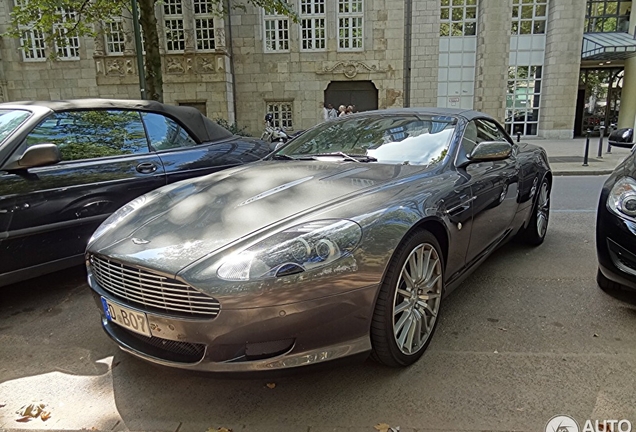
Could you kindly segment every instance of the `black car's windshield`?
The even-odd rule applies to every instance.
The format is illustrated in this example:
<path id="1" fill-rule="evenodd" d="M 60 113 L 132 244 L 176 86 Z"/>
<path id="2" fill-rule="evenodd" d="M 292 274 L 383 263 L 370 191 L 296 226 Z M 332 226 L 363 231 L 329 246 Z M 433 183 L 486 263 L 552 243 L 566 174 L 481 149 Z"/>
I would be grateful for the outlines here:
<path id="1" fill-rule="evenodd" d="M 22 124 L 31 114 L 29 111 L 23 110 L 0 110 L 0 144 L 4 142 L 6 138 Z"/>
<path id="2" fill-rule="evenodd" d="M 370 117 L 358 116 L 326 122 L 304 133 L 274 155 L 277 159 L 337 156 L 347 159 L 353 157 L 366 162 L 376 161 L 381 163 L 425 165 L 433 164 L 442 160 L 446 154 L 455 129 L 456 118 L 442 116 L 378 115 Z"/>

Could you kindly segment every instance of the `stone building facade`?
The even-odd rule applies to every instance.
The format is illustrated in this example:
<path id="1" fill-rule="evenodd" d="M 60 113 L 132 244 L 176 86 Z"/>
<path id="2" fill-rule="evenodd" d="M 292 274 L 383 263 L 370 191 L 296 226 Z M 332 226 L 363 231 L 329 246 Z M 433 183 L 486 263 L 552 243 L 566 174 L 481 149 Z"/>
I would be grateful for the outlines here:
<path id="1" fill-rule="evenodd" d="M 206 0 L 164 0 L 155 7 L 160 30 L 165 103 L 194 105 L 211 118 L 223 118 L 257 135 L 262 131 L 264 114 L 272 111 L 278 124 L 294 131 L 308 128 L 323 120 L 323 103 L 355 105 L 359 110 L 408 106 L 437 106 L 479 109 L 501 120 L 511 133 L 550 138 L 569 138 L 587 128 L 617 122 L 621 90 L 631 92 L 630 83 L 636 88 L 636 77 L 625 77 L 624 64 L 631 64 L 635 48 L 628 45 L 634 25 L 623 26 L 622 21 L 636 0 L 474 0 L 292 0 L 299 17 L 298 23 L 248 5 L 244 10 L 232 10 L 229 16 L 219 17 Z M 129 15 L 99 25 L 97 38 L 69 38 L 67 47 L 44 47 L 41 36 L 26 28 L 23 39 L 4 38 L 0 50 L 0 98 L 4 101 L 95 97 L 136 99 L 140 97 L 135 49 Z M 625 53 L 616 56 L 616 49 L 595 37 L 593 32 L 617 33 Z M 0 31 L 6 31 L 14 0 L 0 0 Z M 621 111 L 621 124 L 634 124 L 636 106 Z M 604 79 L 601 84 L 580 78 L 592 74 L 587 68 Z M 55 48 L 59 59 L 49 60 L 48 54 Z"/>

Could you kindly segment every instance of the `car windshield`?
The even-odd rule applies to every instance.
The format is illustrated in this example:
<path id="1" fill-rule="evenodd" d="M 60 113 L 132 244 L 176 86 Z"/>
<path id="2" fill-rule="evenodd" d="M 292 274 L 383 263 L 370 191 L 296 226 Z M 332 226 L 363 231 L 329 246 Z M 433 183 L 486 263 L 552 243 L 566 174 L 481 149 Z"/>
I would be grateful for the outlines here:
<path id="1" fill-rule="evenodd" d="M 4 142 L 6 138 L 22 124 L 31 114 L 29 111 L 21 110 L 0 110 L 0 144 Z"/>
<path id="2" fill-rule="evenodd" d="M 389 115 L 375 116 L 370 117 L 358 116 L 326 122 L 306 132 L 278 151 L 274 156 L 280 159 L 293 159 L 326 156 L 338 156 L 348 159 L 355 158 L 368 161 L 376 161 L 382 163 L 399 164 L 430 165 L 441 161 L 446 154 L 455 129 L 456 119 L 452 117 L 441 116 Z"/>

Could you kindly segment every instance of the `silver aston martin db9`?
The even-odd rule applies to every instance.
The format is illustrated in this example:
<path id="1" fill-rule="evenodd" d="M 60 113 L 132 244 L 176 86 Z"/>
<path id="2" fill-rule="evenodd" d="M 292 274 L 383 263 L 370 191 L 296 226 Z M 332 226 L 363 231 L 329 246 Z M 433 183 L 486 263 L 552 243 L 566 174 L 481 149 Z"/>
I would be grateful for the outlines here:
<path id="1" fill-rule="evenodd" d="M 369 353 L 375 360 L 392 367 L 408 366 L 421 358 L 435 331 L 444 297 L 499 246 L 515 236 L 535 246 L 543 242 L 548 223 L 552 177 L 545 150 L 532 144 L 515 143 L 495 119 L 475 111 L 443 109 L 400 109 L 360 113 L 325 122 L 309 130 L 259 162 L 163 187 L 133 200 L 106 220 L 92 236 L 86 255 L 89 283 L 101 311 L 103 329 L 122 349 L 149 361 L 181 368 L 214 371 L 251 371 L 285 369 Z"/>

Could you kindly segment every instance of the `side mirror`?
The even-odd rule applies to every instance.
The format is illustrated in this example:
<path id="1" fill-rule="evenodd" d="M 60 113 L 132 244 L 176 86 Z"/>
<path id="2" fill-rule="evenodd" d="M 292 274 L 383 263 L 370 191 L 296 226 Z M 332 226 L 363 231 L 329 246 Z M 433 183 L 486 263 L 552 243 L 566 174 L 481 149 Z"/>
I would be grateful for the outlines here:
<path id="1" fill-rule="evenodd" d="M 5 170 L 12 170 L 25 169 L 42 166 L 55 164 L 61 161 L 59 149 L 55 144 L 39 144 L 28 148 L 20 158 L 10 160 L 3 168 Z"/>
<path id="2" fill-rule="evenodd" d="M 634 129 L 630 128 L 622 128 L 614 131 L 610 134 L 608 140 L 610 145 L 613 146 L 625 148 L 630 148 L 634 146 Z"/>
<path id="3" fill-rule="evenodd" d="M 512 146 L 508 142 L 496 141 L 485 141 L 476 145 L 472 152 L 467 156 L 467 160 L 461 165 L 464 166 L 474 163 L 480 162 L 502 160 L 508 158 L 512 152 Z"/>

